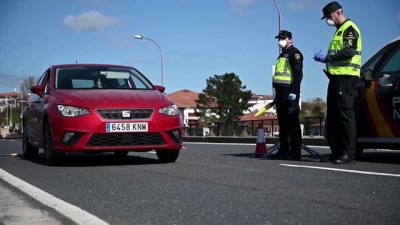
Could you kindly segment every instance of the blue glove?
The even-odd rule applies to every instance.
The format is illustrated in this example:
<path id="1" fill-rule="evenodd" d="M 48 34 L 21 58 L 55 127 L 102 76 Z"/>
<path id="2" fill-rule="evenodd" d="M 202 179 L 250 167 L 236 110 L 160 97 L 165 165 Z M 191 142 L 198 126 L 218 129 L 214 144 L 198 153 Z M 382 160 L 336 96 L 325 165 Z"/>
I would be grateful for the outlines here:
<path id="1" fill-rule="evenodd" d="M 288 100 L 292 101 L 296 99 L 297 95 L 296 97 L 296 94 L 292 93 L 290 93 L 288 97 Z"/>
<path id="2" fill-rule="evenodd" d="M 324 63 L 326 62 L 326 54 L 319 53 L 315 53 L 313 58 L 315 59 L 313 60 Z"/>

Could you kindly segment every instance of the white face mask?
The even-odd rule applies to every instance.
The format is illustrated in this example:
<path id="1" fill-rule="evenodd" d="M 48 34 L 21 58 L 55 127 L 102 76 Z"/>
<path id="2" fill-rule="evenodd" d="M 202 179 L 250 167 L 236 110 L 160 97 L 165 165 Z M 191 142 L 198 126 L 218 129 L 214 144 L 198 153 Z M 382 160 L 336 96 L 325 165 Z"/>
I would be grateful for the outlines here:
<path id="1" fill-rule="evenodd" d="M 278 45 L 282 48 L 284 48 L 287 44 L 286 40 L 282 39 L 280 39 L 278 43 Z"/>
<path id="2" fill-rule="evenodd" d="M 326 22 L 329 26 L 335 26 L 335 22 L 332 20 L 331 19 L 327 19 Z"/>

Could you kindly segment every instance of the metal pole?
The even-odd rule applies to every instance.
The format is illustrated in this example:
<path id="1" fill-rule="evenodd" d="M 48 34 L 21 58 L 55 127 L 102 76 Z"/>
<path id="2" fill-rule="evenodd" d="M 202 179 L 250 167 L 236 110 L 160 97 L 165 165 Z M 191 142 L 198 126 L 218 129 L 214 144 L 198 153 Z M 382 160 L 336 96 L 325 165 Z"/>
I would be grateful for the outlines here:
<path id="1" fill-rule="evenodd" d="M 273 0 L 277 9 L 278 13 L 279 20 L 278 21 L 278 34 L 281 29 L 281 15 L 279 6 L 276 0 Z M 281 50 L 278 45 L 279 55 L 281 52 Z M 279 43 L 279 38 L 278 41 Z"/>
<path id="2" fill-rule="evenodd" d="M 20 116 L 20 128 L 21 128 L 20 132 L 21 136 L 23 132 L 23 123 L 22 125 L 23 121 L 22 119 L 23 117 L 23 104 L 24 100 L 23 99 L 23 94 L 21 90 L 20 109 L 21 107 Z"/>
<path id="3" fill-rule="evenodd" d="M 6 110 L 7 108 L 6 112 L 7 116 L 6 117 L 6 125 L 8 128 L 9 124 L 9 111 L 8 98 L 6 101 L 6 108 L 7 106 Z"/>
<path id="4" fill-rule="evenodd" d="M 162 51 L 159 45 L 153 40 L 149 38 L 145 37 L 143 38 L 146 39 L 154 43 L 158 48 L 160 52 L 161 62 L 161 84 L 163 87 L 163 56 Z"/>
<path id="5" fill-rule="evenodd" d="M 148 40 L 154 43 L 158 48 L 160 52 L 161 62 L 161 84 L 163 87 L 163 57 L 161 47 L 153 40 L 149 38 L 145 37 L 141 35 L 135 35 L 134 37 L 137 39 L 143 40 L 144 39 Z"/>
<path id="6" fill-rule="evenodd" d="M 10 127 L 13 127 L 12 114 L 12 106 L 11 104 L 10 111 Z"/>
<path id="7" fill-rule="evenodd" d="M 278 15 L 278 35 L 281 29 L 281 15 L 279 5 L 278 6 L 277 0 L 273 0 L 277 9 Z M 272 70 L 272 84 L 273 96 L 275 99 L 275 90 L 273 86 L 273 79 L 275 71 L 275 67 L 273 64 L 272 68 L 273 72 Z M 278 57 L 281 53 L 281 49 L 278 44 L 278 55 Z M 278 43 L 279 43 L 279 38 L 277 39 Z"/>

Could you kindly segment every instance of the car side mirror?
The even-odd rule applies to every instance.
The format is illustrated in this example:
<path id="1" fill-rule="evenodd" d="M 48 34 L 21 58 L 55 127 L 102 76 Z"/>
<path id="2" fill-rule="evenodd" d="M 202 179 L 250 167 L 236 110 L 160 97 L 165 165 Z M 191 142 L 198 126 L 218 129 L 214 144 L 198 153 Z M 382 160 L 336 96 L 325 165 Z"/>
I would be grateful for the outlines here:
<path id="1" fill-rule="evenodd" d="M 165 89 L 165 87 L 163 86 L 158 85 L 154 85 L 155 89 L 161 92 L 162 93 L 164 93 Z"/>
<path id="2" fill-rule="evenodd" d="M 40 96 L 41 97 L 43 97 L 44 89 L 45 89 L 45 85 L 36 85 L 38 86 L 33 86 L 30 88 L 31 92 Z"/>

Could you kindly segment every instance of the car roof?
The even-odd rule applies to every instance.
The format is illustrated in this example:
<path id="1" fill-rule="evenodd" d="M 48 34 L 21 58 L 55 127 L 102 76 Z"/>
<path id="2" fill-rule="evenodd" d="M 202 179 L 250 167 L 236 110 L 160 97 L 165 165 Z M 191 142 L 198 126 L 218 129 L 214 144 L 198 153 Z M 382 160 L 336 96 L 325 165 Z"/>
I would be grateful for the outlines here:
<path id="1" fill-rule="evenodd" d="M 113 64 L 104 64 L 86 63 L 82 63 L 78 64 L 59 64 L 50 66 L 50 68 L 54 69 L 55 68 L 67 68 L 84 67 L 114 67 L 130 69 L 134 68 L 130 66 L 129 66 Z"/>

